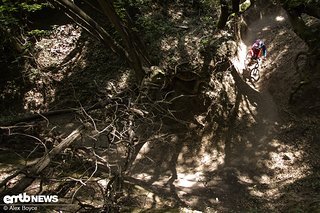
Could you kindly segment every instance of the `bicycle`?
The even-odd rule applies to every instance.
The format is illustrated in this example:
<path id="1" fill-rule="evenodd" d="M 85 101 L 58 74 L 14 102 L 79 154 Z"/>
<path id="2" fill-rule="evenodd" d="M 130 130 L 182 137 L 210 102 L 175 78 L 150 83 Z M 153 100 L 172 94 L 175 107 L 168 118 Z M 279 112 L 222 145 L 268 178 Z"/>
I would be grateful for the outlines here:
<path id="1" fill-rule="evenodd" d="M 259 68 L 260 64 L 260 60 L 259 58 L 255 58 L 254 59 L 252 50 L 250 50 L 247 54 L 245 64 L 245 68 L 248 72 L 249 70 L 249 80 L 253 82 L 257 82 L 260 78 Z"/>

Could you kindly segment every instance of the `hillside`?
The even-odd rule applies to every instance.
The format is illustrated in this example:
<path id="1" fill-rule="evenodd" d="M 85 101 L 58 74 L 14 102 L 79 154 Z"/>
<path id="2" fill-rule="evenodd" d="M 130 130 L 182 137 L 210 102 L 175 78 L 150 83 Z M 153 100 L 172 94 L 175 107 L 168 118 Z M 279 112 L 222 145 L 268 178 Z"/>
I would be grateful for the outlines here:
<path id="1" fill-rule="evenodd" d="M 276 4 L 256 4 L 239 17 L 231 17 L 224 30 L 217 30 L 212 23 L 214 19 L 203 9 L 177 2 L 166 8 L 152 5 L 152 12 L 143 17 L 145 32 L 141 37 L 153 65 L 145 68 L 148 72 L 141 83 L 137 84 L 134 71 L 125 61 L 68 19 L 63 19 L 62 23 L 54 27 L 47 35 L 37 38 L 32 49 L 32 60 L 25 63 L 22 72 L 7 74 L 2 82 L 0 132 L 0 174 L 1 197 L 23 193 L 38 195 L 58 195 L 60 206 L 37 207 L 45 212 L 273 212 L 320 212 L 319 182 L 320 148 L 320 130 L 319 103 L 315 94 L 319 74 L 307 74 L 312 70 L 316 73 L 318 62 L 310 69 L 307 51 L 309 47 L 294 31 L 285 10 Z M 264 39 L 269 53 L 259 68 L 260 78 L 257 82 L 249 81 L 244 62 L 248 50 L 256 38 Z"/>

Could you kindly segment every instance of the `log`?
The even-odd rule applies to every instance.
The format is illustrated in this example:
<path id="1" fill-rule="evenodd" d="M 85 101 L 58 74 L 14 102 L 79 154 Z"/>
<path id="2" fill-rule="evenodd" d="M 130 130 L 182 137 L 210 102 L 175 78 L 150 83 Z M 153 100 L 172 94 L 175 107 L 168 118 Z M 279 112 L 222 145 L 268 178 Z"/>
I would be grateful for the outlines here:
<path id="1" fill-rule="evenodd" d="M 6 195 L 16 195 L 23 192 L 26 188 L 30 186 L 36 178 L 34 177 L 39 176 L 39 175 L 50 163 L 52 159 L 62 151 L 71 145 L 74 141 L 81 136 L 81 132 L 84 130 L 85 126 L 81 125 L 76 129 L 57 146 L 52 149 L 41 158 L 30 168 L 28 174 L 25 174 L 17 184 L 13 187 L 7 190 L 5 190 L 0 194 L 0 198 L 2 201 L 2 198 Z"/>

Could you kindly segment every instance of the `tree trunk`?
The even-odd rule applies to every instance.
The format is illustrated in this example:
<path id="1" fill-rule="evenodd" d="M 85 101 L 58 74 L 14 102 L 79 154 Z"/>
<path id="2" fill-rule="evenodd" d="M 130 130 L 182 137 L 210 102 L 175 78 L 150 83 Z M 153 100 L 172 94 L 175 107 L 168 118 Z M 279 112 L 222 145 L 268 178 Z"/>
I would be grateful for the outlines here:
<path id="1" fill-rule="evenodd" d="M 282 3 L 282 7 L 286 10 L 291 24 L 295 33 L 302 39 L 306 42 L 311 51 L 319 53 L 318 48 L 319 50 L 319 40 L 318 31 L 313 29 L 307 25 L 301 16 L 304 13 L 310 16 L 312 16 L 318 19 L 320 18 L 320 14 L 319 3 L 313 3 L 301 2 L 301 3 L 296 5 L 296 4 L 292 5 L 290 2 L 283 0 L 280 2 Z"/>
<path id="2" fill-rule="evenodd" d="M 240 0 L 232 0 L 232 9 L 233 13 L 239 13 L 240 9 Z"/>
<path id="3" fill-rule="evenodd" d="M 217 27 L 219 29 L 223 29 L 225 26 L 227 22 L 229 16 L 229 12 L 228 5 L 226 0 L 220 0 L 221 9 L 221 13 L 219 19 Z"/>
<path id="4" fill-rule="evenodd" d="M 126 49 L 124 48 L 109 35 L 108 32 L 89 16 L 81 9 L 69 0 L 49 0 L 52 4 L 57 3 L 64 11 L 68 15 L 78 24 L 92 35 L 99 39 L 114 52 L 118 54 L 122 58 L 126 60 L 129 66 L 130 66 L 134 69 L 138 82 L 141 82 L 142 78 L 143 78 L 145 73 L 142 67 L 141 61 L 135 49 L 125 28 L 122 24 L 119 17 L 115 12 L 113 7 L 110 2 L 106 1 L 98 0 L 102 8 L 104 13 L 110 20 L 115 26 L 117 30 L 120 34 L 126 46 Z"/>
<path id="5" fill-rule="evenodd" d="M 143 78 L 145 74 L 145 73 L 142 67 L 142 63 L 138 53 L 136 52 L 137 47 L 135 47 L 134 43 L 131 38 L 128 32 L 128 31 L 122 22 L 120 18 L 116 12 L 112 4 L 109 0 L 105 1 L 106 0 L 98 0 L 98 2 L 102 8 L 103 11 L 110 21 L 114 26 L 119 33 L 121 37 L 124 42 L 129 54 L 130 62 L 130 66 L 134 69 L 136 76 L 137 80 L 140 82 Z"/>
<path id="6" fill-rule="evenodd" d="M 92 34 L 97 38 L 103 41 L 104 44 L 108 46 L 111 50 L 120 56 L 125 58 L 128 54 L 125 49 L 115 41 L 114 40 L 102 27 L 89 16 L 82 10 L 70 1 L 66 0 L 48 0 L 55 5 L 57 4 L 63 9 L 66 14 L 70 17 L 78 24 L 91 34 Z"/>
<path id="7" fill-rule="evenodd" d="M 319 41 L 317 32 L 313 31 L 312 28 L 308 27 L 300 15 L 300 14 L 295 11 L 291 10 L 287 10 L 288 17 L 292 27 L 295 33 L 303 40 L 304 40 L 310 49 L 311 52 L 314 52 L 314 54 L 319 54 Z"/>

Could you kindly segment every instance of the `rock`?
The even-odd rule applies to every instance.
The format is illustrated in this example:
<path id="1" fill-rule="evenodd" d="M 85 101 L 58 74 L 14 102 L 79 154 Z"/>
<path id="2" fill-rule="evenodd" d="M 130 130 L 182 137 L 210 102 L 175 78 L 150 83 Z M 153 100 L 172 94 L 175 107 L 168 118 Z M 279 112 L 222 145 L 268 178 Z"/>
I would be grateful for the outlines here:
<path id="1" fill-rule="evenodd" d="M 285 155 L 281 158 L 284 160 L 291 160 L 291 159 L 287 154 L 283 154 Z"/>

